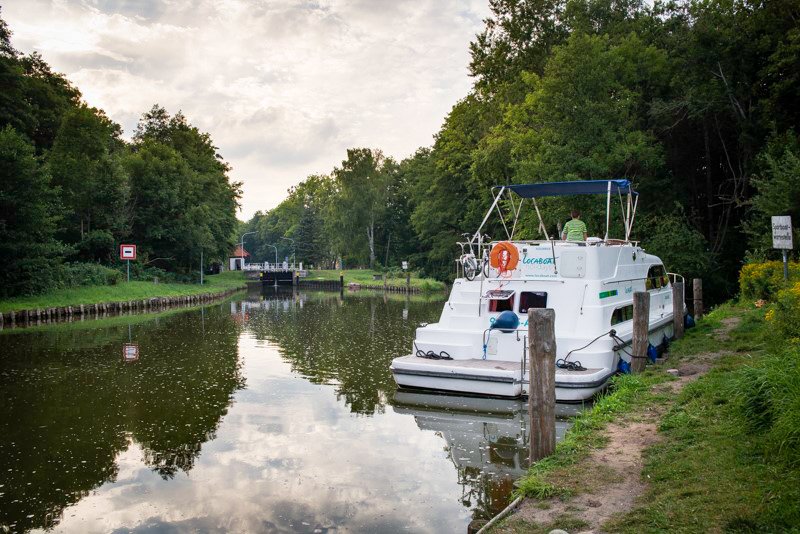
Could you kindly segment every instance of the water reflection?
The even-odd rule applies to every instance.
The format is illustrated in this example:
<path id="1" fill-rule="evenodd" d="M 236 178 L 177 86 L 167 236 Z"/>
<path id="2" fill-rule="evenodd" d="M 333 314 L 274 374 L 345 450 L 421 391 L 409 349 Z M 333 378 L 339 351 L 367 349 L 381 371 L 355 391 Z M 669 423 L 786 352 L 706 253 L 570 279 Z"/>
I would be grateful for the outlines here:
<path id="1" fill-rule="evenodd" d="M 441 311 L 442 298 L 290 291 L 258 294 L 199 309 L 9 331 L 0 335 L 0 532 L 45 529 L 67 532 L 154 531 L 323 532 L 460 532 L 472 518 L 489 516 L 504 506 L 514 478 L 524 471 L 527 449 L 527 416 L 523 403 L 396 392 L 388 367 L 392 358 L 408 350 L 417 323 L 434 321 Z M 125 362 L 123 345 L 138 346 L 138 358 Z"/>
<path id="2" fill-rule="evenodd" d="M 529 417 L 527 403 L 518 400 L 489 399 L 400 391 L 396 391 L 392 403 L 397 413 L 413 415 L 419 430 L 432 431 L 446 442 L 445 449 L 458 474 L 458 482 L 462 492 L 461 499 L 464 506 L 472 509 L 474 519 L 490 518 L 504 509 L 509 503 L 514 481 L 524 474 L 528 465 L 529 441 Z M 557 405 L 556 439 L 561 440 L 569 425 L 565 417 L 572 415 L 576 408 L 569 405 Z"/>
<path id="3" fill-rule="evenodd" d="M 291 364 L 293 370 L 314 383 L 332 385 L 339 396 L 353 412 L 366 415 L 383 412 L 387 397 L 396 387 L 388 369 L 392 358 L 409 351 L 415 328 L 421 322 L 428 322 L 439 314 L 442 304 L 441 296 L 429 297 L 386 294 L 379 296 L 367 293 L 349 294 L 344 299 L 339 293 L 323 292 L 274 292 L 271 288 L 259 295 L 249 295 L 248 299 L 232 304 L 232 311 L 256 339 L 278 344 L 281 353 Z"/>
<path id="4" fill-rule="evenodd" d="M 212 439 L 235 391 L 244 386 L 237 356 L 237 333 L 228 314 L 216 313 L 211 320 L 214 336 L 194 335 L 201 327 L 193 314 L 174 315 L 168 319 L 132 326 L 129 338 L 128 325 L 76 329 L 64 324 L 42 332 L 34 330 L 0 336 L 2 355 L 0 359 L 0 461 L 2 486 L 0 490 L 0 523 L 17 532 L 57 524 L 63 509 L 87 495 L 91 490 L 118 477 L 117 456 L 134 442 L 142 449 L 144 464 L 166 480 L 191 469 L 204 443 Z M 120 359 L 120 348 L 132 339 L 139 347 L 139 358 L 132 366 Z"/>

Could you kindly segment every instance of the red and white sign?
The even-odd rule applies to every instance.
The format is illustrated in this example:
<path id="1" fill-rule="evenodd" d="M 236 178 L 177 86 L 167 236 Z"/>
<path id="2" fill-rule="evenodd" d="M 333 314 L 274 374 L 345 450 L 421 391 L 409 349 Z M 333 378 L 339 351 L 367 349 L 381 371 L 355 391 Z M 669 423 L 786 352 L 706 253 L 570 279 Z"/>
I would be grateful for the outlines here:
<path id="1" fill-rule="evenodd" d="M 136 260 L 137 256 L 137 249 L 136 245 L 130 244 L 120 244 L 120 260 Z"/>
<path id="2" fill-rule="evenodd" d="M 139 349 L 138 344 L 132 343 L 127 343 L 123 345 L 123 361 L 128 362 L 133 362 L 139 360 Z"/>

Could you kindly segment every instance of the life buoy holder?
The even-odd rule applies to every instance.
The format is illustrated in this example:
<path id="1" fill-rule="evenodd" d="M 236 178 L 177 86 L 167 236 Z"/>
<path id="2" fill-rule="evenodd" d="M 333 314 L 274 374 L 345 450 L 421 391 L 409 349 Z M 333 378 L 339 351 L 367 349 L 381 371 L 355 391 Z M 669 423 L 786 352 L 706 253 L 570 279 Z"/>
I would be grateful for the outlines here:
<path id="1" fill-rule="evenodd" d="M 500 275 L 514 270 L 519 262 L 519 253 L 517 247 L 510 242 L 500 242 L 494 245 L 490 253 L 490 266 L 498 270 Z"/>

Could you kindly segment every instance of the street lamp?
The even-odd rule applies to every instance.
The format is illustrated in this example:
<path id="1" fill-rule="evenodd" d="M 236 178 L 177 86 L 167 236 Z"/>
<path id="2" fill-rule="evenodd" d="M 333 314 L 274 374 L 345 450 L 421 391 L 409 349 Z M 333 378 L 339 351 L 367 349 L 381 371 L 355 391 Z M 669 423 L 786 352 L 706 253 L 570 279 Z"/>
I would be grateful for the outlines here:
<path id="1" fill-rule="evenodd" d="M 286 237 L 279 238 L 283 240 L 287 240 L 291 241 L 292 251 L 292 255 L 293 265 L 296 261 L 295 248 L 295 243 L 294 239 Z"/>
<path id="2" fill-rule="evenodd" d="M 274 276 L 275 282 L 274 286 L 277 287 L 277 271 L 278 255 L 277 248 L 275 245 L 269 244 L 264 244 L 267 246 L 273 247 L 275 250 L 275 272 Z"/>
<path id="3" fill-rule="evenodd" d="M 244 238 L 246 235 L 255 234 L 258 232 L 256 231 L 250 231 L 252 232 L 247 232 L 242 235 L 241 238 L 240 252 L 241 260 L 241 267 L 243 271 L 244 269 L 244 255 L 243 242 Z"/>

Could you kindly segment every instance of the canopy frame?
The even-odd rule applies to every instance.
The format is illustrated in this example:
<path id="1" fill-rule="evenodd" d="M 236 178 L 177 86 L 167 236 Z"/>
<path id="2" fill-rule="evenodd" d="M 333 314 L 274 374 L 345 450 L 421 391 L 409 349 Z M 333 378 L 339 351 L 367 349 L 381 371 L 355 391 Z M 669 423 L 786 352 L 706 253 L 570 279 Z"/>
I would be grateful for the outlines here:
<path id="1" fill-rule="evenodd" d="M 482 245 L 482 231 L 493 212 L 497 211 L 508 240 L 513 240 L 514 235 L 525 199 L 531 199 L 539 221 L 538 231 L 544 234 L 546 241 L 551 239 L 548 233 L 536 200 L 537 197 L 582 195 L 587 194 L 604 194 L 606 198 L 606 224 L 604 241 L 609 240 L 612 202 L 612 194 L 616 192 L 619 196 L 625 235 L 624 242 L 629 242 L 638 204 L 638 194 L 627 179 L 613 179 L 609 180 L 598 180 L 559 182 L 547 182 L 535 184 L 518 184 L 492 187 L 491 192 L 493 201 L 478 229 L 470 239 L 470 245 Z M 508 225 L 501 204 L 502 199 L 508 200 L 510 205 L 509 211 L 514 220 Z M 520 197 L 518 205 L 515 202 L 513 193 Z M 627 199 L 623 202 L 622 195 L 626 195 Z"/>

